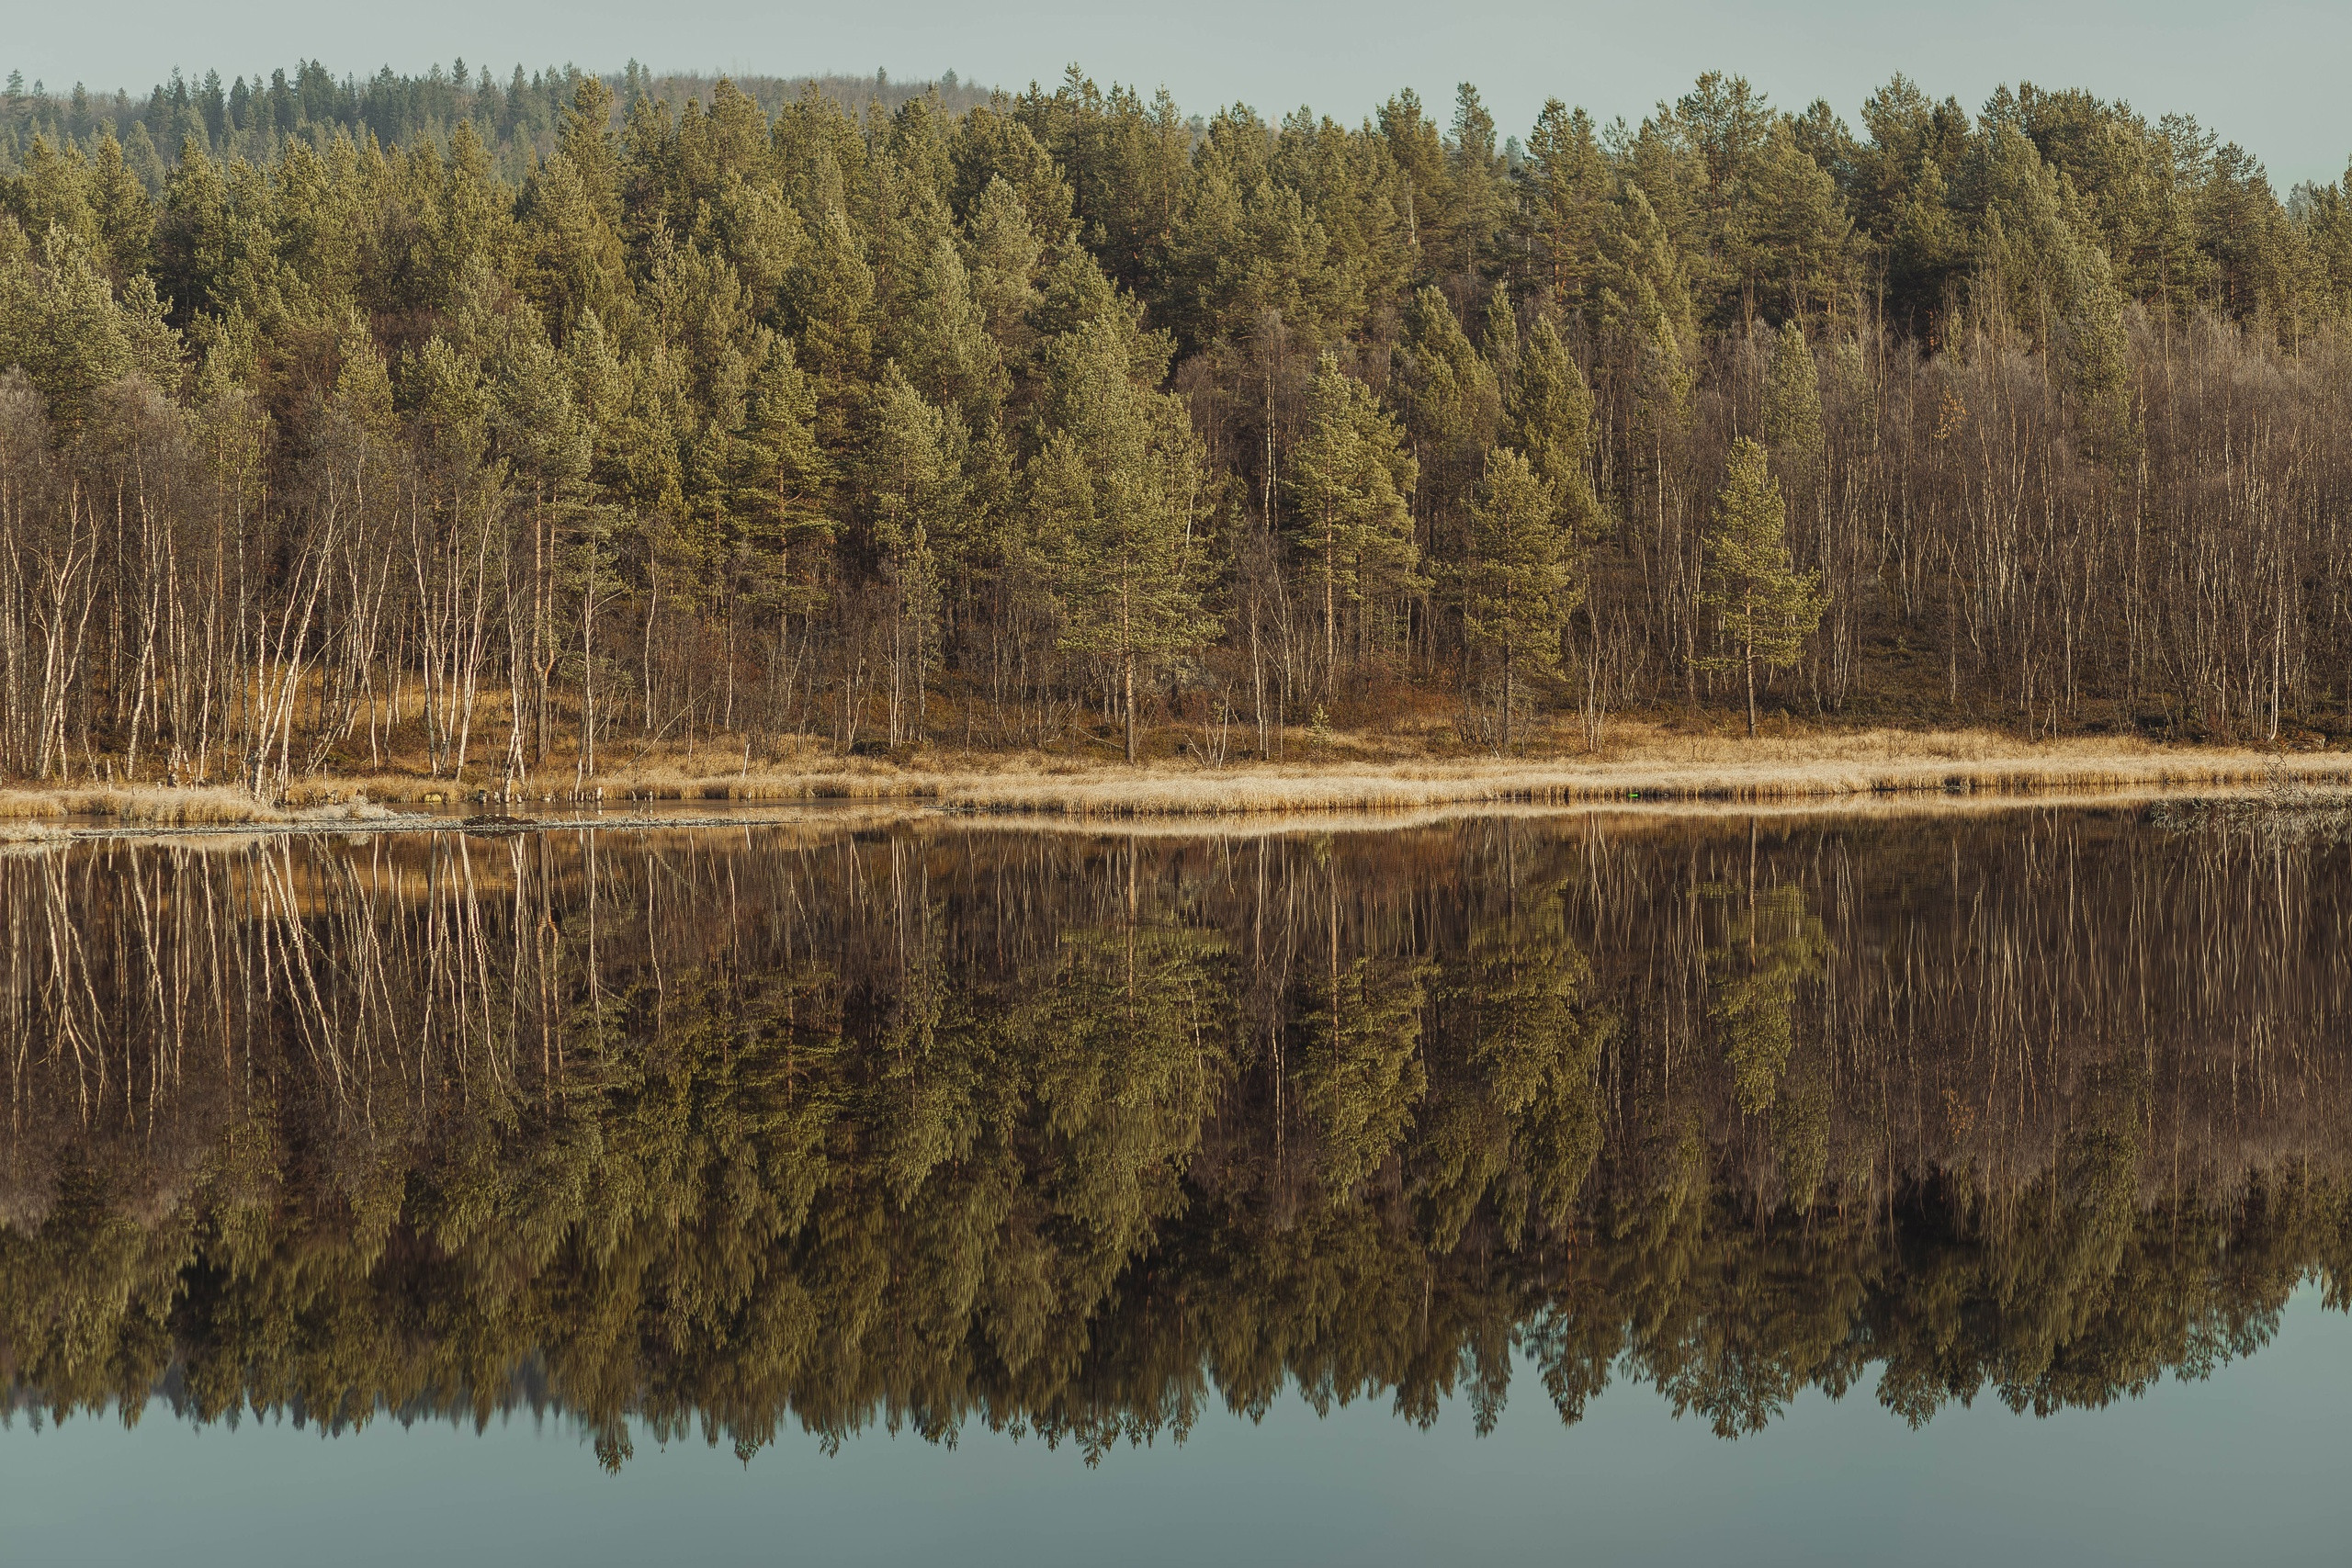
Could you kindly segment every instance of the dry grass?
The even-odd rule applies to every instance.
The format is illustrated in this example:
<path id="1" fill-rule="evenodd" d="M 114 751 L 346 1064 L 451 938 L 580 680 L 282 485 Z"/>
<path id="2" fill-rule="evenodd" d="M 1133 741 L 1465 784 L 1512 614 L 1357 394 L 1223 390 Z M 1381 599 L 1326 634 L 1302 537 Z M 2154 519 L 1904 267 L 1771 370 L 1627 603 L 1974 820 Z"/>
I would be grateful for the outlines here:
<path id="1" fill-rule="evenodd" d="M 399 814 L 368 800 L 363 792 L 340 792 L 349 797 L 331 803 L 295 807 L 272 803 L 240 789 L 226 787 L 181 788 L 155 785 L 92 785 L 43 789 L 25 787 L 0 789 L 0 838 L 25 842 L 39 835 L 34 822 L 61 819 L 98 819 L 116 826 L 200 827 L 319 823 L 378 823 L 398 819 Z"/>
<path id="2" fill-rule="evenodd" d="M 1894 750 L 1781 755 L 1673 755 L 1611 761 L 1272 767 L 1180 774 L 1165 773 L 1069 778 L 984 776 L 956 781 L 938 791 L 941 801 L 984 810 L 1050 811 L 1078 815 L 1240 813 L 1349 810 L 1398 811 L 1453 806 L 1517 803 L 1559 805 L 1629 799 L 1751 803 L 1948 793 L 2005 795 L 2149 793 L 2194 786 L 2242 786 L 2282 783 L 2352 783 L 2352 756 L 2282 757 L 2267 753 L 2199 750 L 2142 754 L 2066 747 L 2041 753 L 1966 755 L 1955 747 L 1906 755 Z"/>
<path id="3" fill-rule="evenodd" d="M 1221 766 L 1163 759 L 1139 767 L 1039 753 L 917 752 L 901 761 L 818 755 L 744 769 L 704 750 L 699 764 L 676 753 L 650 756 L 587 780 L 584 796 L 610 811 L 658 809 L 660 803 L 899 802 L 978 812 L 1057 814 L 1082 818 L 1313 813 L 1396 814 L 1517 805 L 1548 807 L 1638 799 L 1706 807 L 1889 797 L 2143 795 L 2183 789 L 2352 784 L 2352 754 L 2182 746 L 2107 738 L 2028 742 L 1990 731 L 1825 730 L 1747 738 L 1624 723 L 1602 753 L 1471 759 L 1398 757 L 1393 737 L 1335 737 L 1317 760 L 1312 742 L 1295 745 L 1304 760 Z M 276 805 L 234 791 L 100 786 L 0 792 L 0 818 L 100 817 L 153 826 L 404 821 L 380 802 L 448 806 L 564 803 L 576 799 L 572 769 L 529 780 L 511 797 L 483 784 L 388 773 L 304 781 Z"/>
<path id="4" fill-rule="evenodd" d="M 101 818 L 126 823 L 162 826 L 198 826 L 284 820 L 286 812 L 242 790 L 225 787 L 185 788 L 148 785 L 86 785 L 47 789 L 21 788 L 0 789 L 0 819 Z"/>
<path id="5" fill-rule="evenodd" d="M 1295 747 L 1306 760 L 1223 766 L 1164 760 L 1138 766 L 1039 753 L 916 752 L 904 761 L 818 756 L 759 767 L 697 767 L 673 752 L 608 771 L 592 782 L 592 796 L 610 807 L 661 802 L 915 801 L 975 811 L 1060 814 L 1090 818 L 1353 811 L 1389 813 L 1511 804 L 1559 805 L 1627 799 L 1754 803 L 1937 794 L 2068 795 L 2352 781 L 2352 754 L 2161 745 L 2131 738 L 2026 742 L 1991 731 L 1826 730 L 1758 737 L 1686 733 L 1627 722 L 1602 753 L 1495 759 L 1400 758 L 1394 736 L 1337 736 L 1318 761 L 1310 742 Z M 438 782 L 386 776 L 309 786 L 318 798 L 359 784 L 378 799 L 472 801 L 476 792 Z M 522 800 L 564 802 L 575 783 L 568 770 L 527 784 Z"/>

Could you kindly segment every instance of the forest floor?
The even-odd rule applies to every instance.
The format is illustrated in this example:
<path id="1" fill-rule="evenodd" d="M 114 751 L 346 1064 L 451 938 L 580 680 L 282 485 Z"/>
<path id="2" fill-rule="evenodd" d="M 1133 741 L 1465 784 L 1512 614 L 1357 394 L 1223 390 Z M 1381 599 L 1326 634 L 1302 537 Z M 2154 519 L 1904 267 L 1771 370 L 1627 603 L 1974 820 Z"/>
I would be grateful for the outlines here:
<path id="1" fill-rule="evenodd" d="M 462 781 L 431 777 L 419 768 L 300 779 L 278 801 L 262 801 L 235 789 L 88 783 L 62 787 L 0 787 L 0 838 L 37 839 L 76 821 L 162 828 L 274 823 L 326 827 L 414 818 L 395 807 L 423 807 L 453 826 L 469 806 L 481 814 L 586 806 L 643 817 L 668 803 L 729 803 L 740 808 L 846 801 L 976 813 L 1046 814 L 1084 818 L 1300 813 L 1412 813 L 1439 807 L 1556 806 L 1634 800 L 1694 808 L 1928 797 L 2138 796 L 2204 790 L 2352 785 L 2352 752 L 2161 743 L 2113 736 L 2030 741 L 1988 730 L 1781 729 L 1753 739 L 1627 720 L 1593 753 L 1550 744 L 1513 757 L 1419 755 L 1411 736 L 1294 733 L 1288 759 L 1226 762 L 1161 757 L 1133 767 L 1112 756 L 915 750 L 876 758 L 818 753 L 749 766 L 709 750 L 642 754 L 582 779 L 574 767 L 546 771 L 509 794 L 477 764 Z"/>

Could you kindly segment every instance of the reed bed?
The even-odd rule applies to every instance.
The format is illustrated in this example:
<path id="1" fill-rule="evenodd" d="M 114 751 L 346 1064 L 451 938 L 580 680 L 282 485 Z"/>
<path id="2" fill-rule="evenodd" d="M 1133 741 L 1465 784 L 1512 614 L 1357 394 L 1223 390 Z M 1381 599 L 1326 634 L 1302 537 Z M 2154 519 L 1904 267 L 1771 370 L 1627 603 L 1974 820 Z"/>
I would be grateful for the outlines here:
<path id="1" fill-rule="evenodd" d="M 1517 803 L 1566 805 L 1633 798 L 1737 804 L 1935 793 L 2013 796 L 2150 792 L 2191 788 L 2352 784 L 2352 756 L 2211 751 L 2124 754 L 2068 750 L 2041 755 L 1790 757 L 1737 761 L 1652 759 L 1582 763 L 1410 764 L 1121 776 L 980 778 L 958 782 L 939 793 L 941 802 L 982 810 L 1041 811 L 1080 815 L 1237 814 L 1341 810 L 1398 811 L 1453 806 Z"/>
<path id="2" fill-rule="evenodd" d="M 1032 753 L 917 753 L 906 760 L 808 758 L 775 765 L 703 771 L 678 758 L 651 759 L 582 781 L 568 773 L 524 782 L 516 788 L 392 774 L 307 780 L 274 804 L 235 790 L 119 786 L 0 790 L 0 818 L 98 818 L 153 826 L 408 821 L 386 802 L 453 807 L 577 804 L 624 811 L 678 802 L 787 805 L 820 802 L 909 803 L 977 813 L 1055 815 L 1081 818 L 1329 813 L 1399 814 L 1450 808 L 1574 805 L 1633 799 L 1707 807 L 1939 795 L 2006 797 L 2145 795 L 2190 789 L 2352 785 L 2352 753 L 2176 746 L 2100 737 L 2030 743 L 1987 731 L 1830 731 L 1738 738 L 1627 726 L 1620 741 L 1594 756 L 1388 759 L 1364 756 L 1343 736 L 1312 760 L 1223 765 L 1162 760 L 1139 766 Z"/>
<path id="3" fill-rule="evenodd" d="M 21 787 L 0 789 L 0 821 L 69 818 L 103 818 L 125 823 L 166 826 L 225 825 L 285 820 L 288 814 L 278 807 L 237 788 L 106 784 L 51 788 Z"/>
<path id="4" fill-rule="evenodd" d="M 905 764 L 865 760 L 701 777 L 672 764 L 621 773 L 605 780 L 606 800 L 916 800 L 972 811 L 1105 817 L 1418 811 L 1447 807 L 1565 805 L 1628 799 L 1747 804 L 1919 795 L 2127 795 L 2183 789 L 2352 784 L 2352 754 L 2158 745 L 2135 739 L 2080 739 L 2029 743 L 1992 732 L 1871 730 L 1736 738 L 1628 726 L 1625 738 L 1597 756 L 1382 760 L 1343 755 L 1356 748 L 1342 737 L 1324 760 L 1211 766 L 1166 760 L 1136 767 L 1037 755 L 920 754 Z"/>

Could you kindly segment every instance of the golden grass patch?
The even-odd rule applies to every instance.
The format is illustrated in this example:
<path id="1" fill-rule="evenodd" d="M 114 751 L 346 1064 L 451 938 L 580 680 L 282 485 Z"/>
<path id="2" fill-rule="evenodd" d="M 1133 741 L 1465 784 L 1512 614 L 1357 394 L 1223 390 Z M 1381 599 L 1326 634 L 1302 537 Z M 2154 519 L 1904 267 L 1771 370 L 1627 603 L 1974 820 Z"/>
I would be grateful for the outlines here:
<path id="1" fill-rule="evenodd" d="M 91 816 L 162 826 L 248 823 L 387 823 L 398 815 L 384 803 L 501 809 L 546 804 L 599 806 L 608 812 L 655 812 L 667 803 L 787 804 L 891 802 L 984 813 L 1049 814 L 1083 818 L 1351 812 L 1385 814 L 1517 806 L 1553 807 L 1640 799 L 1702 806 L 1847 800 L 1875 796 L 2143 795 L 2188 789 L 2352 784 L 2352 754 L 2156 744 L 2132 738 L 2087 738 L 2030 742 L 1991 731 L 1833 730 L 1769 734 L 1753 739 L 1627 722 L 1601 752 L 1505 758 L 1366 758 L 1344 735 L 1322 756 L 1302 742 L 1297 760 L 1211 764 L 1180 758 L 1135 765 L 1035 752 L 914 751 L 901 759 L 826 757 L 810 750 L 778 763 L 727 766 L 725 756 L 650 755 L 583 779 L 569 767 L 519 781 L 510 794 L 499 779 L 456 781 L 388 773 L 307 779 L 273 805 L 235 790 L 103 786 L 0 791 L 0 819 Z"/>
<path id="2" fill-rule="evenodd" d="M 129 823 L 181 826 L 251 823 L 284 819 L 283 810 L 240 789 L 226 787 L 179 788 L 156 785 L 84 785 L 55 788 L 0 788 L 0 818 L 14 819 L 96 817 Z"/>

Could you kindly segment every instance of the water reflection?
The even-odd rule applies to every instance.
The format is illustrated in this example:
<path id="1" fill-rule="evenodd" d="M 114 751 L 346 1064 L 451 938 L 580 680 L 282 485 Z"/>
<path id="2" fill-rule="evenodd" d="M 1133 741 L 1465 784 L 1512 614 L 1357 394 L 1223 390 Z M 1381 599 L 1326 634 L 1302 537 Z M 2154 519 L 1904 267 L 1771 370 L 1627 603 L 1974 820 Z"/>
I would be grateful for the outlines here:
<path id="1" fill-rule="evenodd" d="M 1865 1389 L 1911 1421 L 1982 1394 L 2027 1411 L 2099 1404 L 2258 1348 L 2295 1284 L 2316 1274 L 2340 1308 L 2352 1278 L 2345 843 L 2323 816 L 2040 811 L 1919 820 L 1490 820 L 1381 833 L 1189 837 L 923 828 L 98 844 L 0 860 L 7 1111 L 0 1143 L 0 1365 L 13 1408 L 54 1416 L 164 1396 L 192 1420 L 276 1411 L 326 1425 L 555 1406 L 586 1423 L 617 1465 L 636 1428 L 758 1448 L 795 1425 L 833 1441 L 877 1420 L 940 1438 L 975 1422 L 1099 1450 L 1303 1389 L 1318 1406 L 1376 1396 L 1419 1422 L 1459 1395 L 1488 1424 L 1513 1391 L 1574 1419 L 1612 1378 L 1645 1383 L 1727 1435 L 1761 1427 L 1803 1388 Z M 1543 1387 L 1510 1390 L 1522 1356 Z"/>

